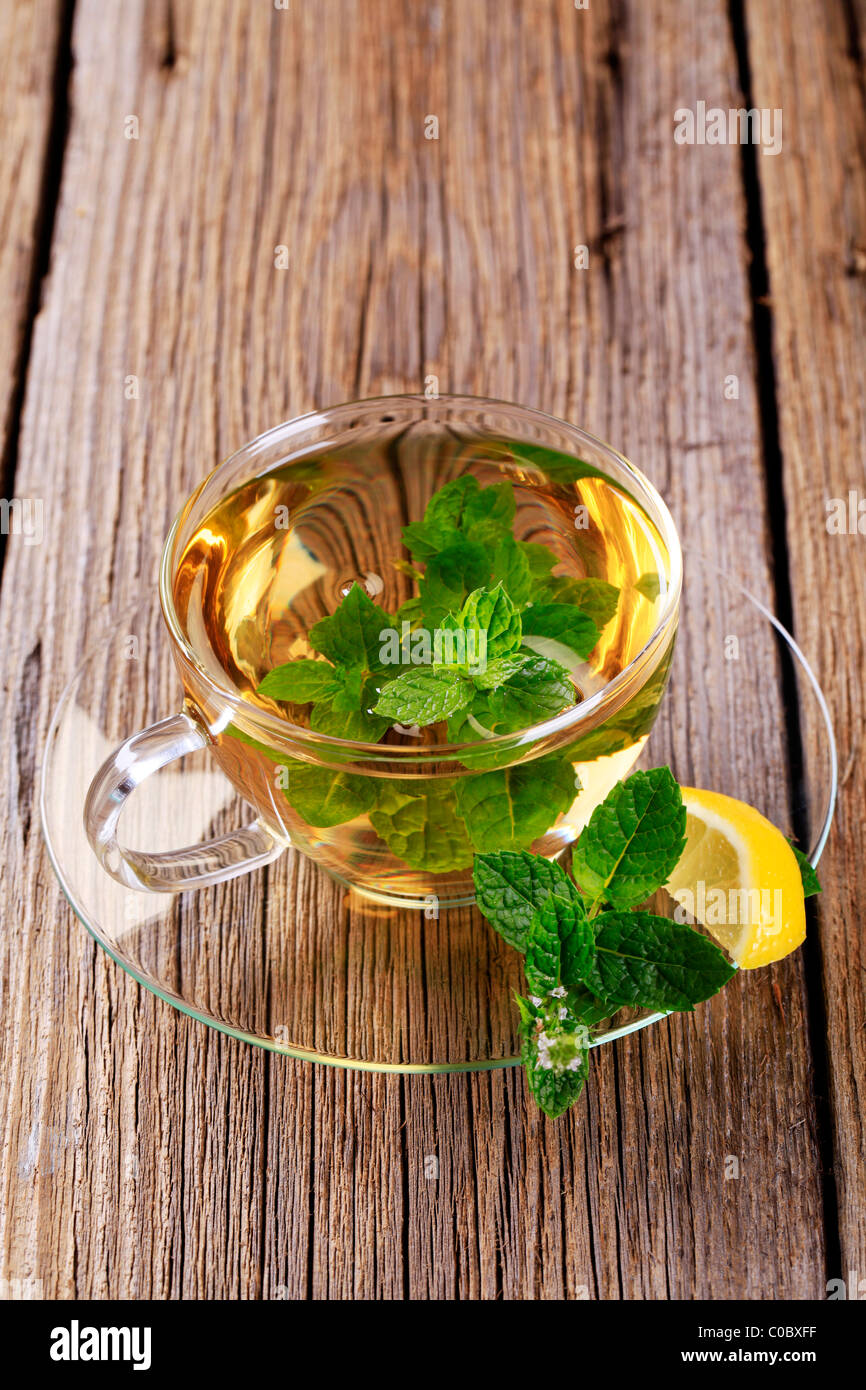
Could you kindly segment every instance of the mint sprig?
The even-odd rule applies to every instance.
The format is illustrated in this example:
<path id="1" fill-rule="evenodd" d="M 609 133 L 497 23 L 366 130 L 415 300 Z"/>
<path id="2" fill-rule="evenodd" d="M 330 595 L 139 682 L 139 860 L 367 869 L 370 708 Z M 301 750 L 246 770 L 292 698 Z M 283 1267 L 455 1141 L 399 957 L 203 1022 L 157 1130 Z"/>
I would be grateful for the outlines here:
<path id="1" fill-rule="evenodd" d="M 328 736 L 364 742 L 378 742 L 390 726 L 390 721 L 373 713 L 372 707 L 378 696 L 376 681 L 386 669 L 381 660 L 381 632 L 394 621 L 373 603 L 361 587 L 355 582 L 334 614 L 315 624 L 308 635 L 311 647 L 322 654 L 323 660 L 303 658 L 285 663 L 267 673 L 257 688 L 257 693 L 279 702 L 311 706 L 309 722 L 312 729 Z"/>
<path id="2" fill-rule="evenodd" d="M 680 790 L 668 767 L 637 773 L 617 785 L 594 811 L 577 844 L 572 863 L 575 882 L 557 865 L 529 853 L 479 853 L 474 860 L 476 903 L 498 933 L 524 955 L 529 998 L 518 997 L 523 1059 L 531 1092 L 546 1115 L 557 1116 L 577 1100 L 585 1080 L 589 1029 L 626 1006 L 664 1011 L 689 1010 L 718 991 L 735 971 L 719 947 L 701 933 L 637 906 L 666 882 L 684 848 L 685 811 Z"/>
<path id="3" fill-rule="evenodd" d="M 286 762 L 287 775 L 278 785 L 295 811 L 311 827 L 328 827 L 364 816 L 391 852 L 411 868 L 437 873 L 468 865 L 474 852 L 513 852 L 528 848 L 571 806 L 579 790 L 570 753 L 515 764 L 514 750 L 487 747 L 490 738 L 520 731 L 555 717 L 580 698 L 568 669 L 575 657 L 586 660 L 617 605 L 618 589 L 604 580 L 554 575 L 558 557 L 545 545 L 517 540 L 513 533 L 516 511 L 514 489 L 507 480 L 484 487 L 469 473 L 450 481 L 431 497 L 421 520 L 404 527 L 403 538 L 410 557 L 395 560 L 395 567 L 414 581 L 417 590 L 392 616 L 375 604 L 359 583 L 353 584 L 336 610 L 313 625 L 308 634 L 310 654 L 267 672 L 256 692 L 297 717 L 297 707 L 306 708 L 306 722 L 316 733 L 356 742 L 380 743 L 391 730 L 433 731 L 432 740 L 466 744 L 462 765 L 473 776 L 404 778 L 396 792 L 387 780 L 268 754 L 272 762 Z M 537 467 L 542 455 L 520 456 L 521 463 Z M 449 640 L 433 646 L 436 634 Z"/>
<path id="4" fill-rule="evenodd" d="M 557 714 L 574 702 L 575 690 L 569 674 L 558 662 L 521 650 L 522 624 L 520 613 L 500 582 L 493 589 L 479 588 L 468 595 L 459 612 L 446 614 L 442 629 L 445 636 L 463 639 L 461 650 L 474 652 L 477 665 L 467 660 L 437 661 L 434 655 L 430 666 L 412 667 L 387 684 L 372 712 L 405 725 L 428 726 L 460 714 L 473 716 L 468 729 L 463 728 L 463 719 L 457 724 L 467 739 L 527 728 Z"/>

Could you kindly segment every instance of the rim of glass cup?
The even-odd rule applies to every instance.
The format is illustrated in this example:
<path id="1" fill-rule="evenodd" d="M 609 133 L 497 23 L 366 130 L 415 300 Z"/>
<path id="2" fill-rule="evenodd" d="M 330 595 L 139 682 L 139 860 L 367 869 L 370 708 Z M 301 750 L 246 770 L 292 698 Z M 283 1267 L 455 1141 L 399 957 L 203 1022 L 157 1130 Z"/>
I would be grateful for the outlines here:
<path id="1" fill-rule="evenodd" d="M 224 708 L 239 712 L 245 723 L 263 732 L 269 743 L 304 745 L 312 750 L 331 751 L 337 761 L 428 763 L 456 760 L 468 749 L 478 752 L 478 743 L 439 743 L 413 747 L 361 742 L 322 734 L 270 713 L 246 698 L 228 678 L 221 683 L 202 663 L 184 631 L 175 608 L 172 589 L 175 553 L 179 535 L 198 503 L 219 475 L 231 472 L 246 458 L 252 465 L 259 454 L 318 426 L 334 425 L 333 434 L 317 438 L 312 446 L 298 450 L 294 457 L 320 452 L 336 442 L 348 424 L 400 406 L 417 409 L 419 421 L 454 412 L 476 413 L 487 408 L 531 420 L 548 431 L 554 429 L 565 434 L 569 440 L 605 454 L 652 504 L 652 517 L 669 557 L 670 579 L 654 629 L 644 646 L 613 679 L 584 701 L 543 722 L 484 740 L 485 751 L 498 752 L 516 750 L 566 732 L 580 734 L 591 731 L 606 719 L 610 706 L 624 704 L 623 693 L 639 683 L 645 665 L 661 646 L 663 637 L 674 625 L 681 595 L 683 568 L 679 537 L 668 507 L 650 480 L 611 445 L 577 426 L 537 409 L 493 398 L 444 394 L 430 400 L 421 394 L 396 394 L 343 403 L 305 414 L 280 423 L 247 442 L 212 469 L 179 510 L 163 546 L 159 578 L 159 598 L 164 619 L 172 637 L 201 682 Z M 284 456 L 248 478 L 262 477 L 293 458 L 290 448 Z M 625 489 L 644 510 L 644 500 Z M 223 717 L 217 722 L 221 729 L 229 722 Z"/>

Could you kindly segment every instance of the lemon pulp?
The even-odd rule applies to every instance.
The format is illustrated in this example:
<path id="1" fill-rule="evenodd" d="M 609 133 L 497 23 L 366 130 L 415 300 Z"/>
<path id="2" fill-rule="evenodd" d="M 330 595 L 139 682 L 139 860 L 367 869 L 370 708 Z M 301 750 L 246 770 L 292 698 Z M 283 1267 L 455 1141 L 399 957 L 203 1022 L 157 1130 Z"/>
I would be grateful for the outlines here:
<path id="1" fill-rule="evenodd" d="M 805 911 L 802 881 L 796 857 L 781 831 L 751 806 L 723 794 L 690 788 L 681 789 L 687 813 L 686 847 L 666 886 L 672 897 L 708 930 L 741 968 L 755 968 L 779 959 L 796 949 L 805 938 Z"/>

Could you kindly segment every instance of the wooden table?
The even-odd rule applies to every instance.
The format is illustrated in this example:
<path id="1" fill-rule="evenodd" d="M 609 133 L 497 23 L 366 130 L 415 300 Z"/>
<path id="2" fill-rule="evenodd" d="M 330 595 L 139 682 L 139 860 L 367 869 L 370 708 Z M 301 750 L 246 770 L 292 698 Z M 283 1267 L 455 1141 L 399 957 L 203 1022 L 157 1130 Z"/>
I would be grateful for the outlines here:
<path id="1" fill-rule="evenodd" d="M 3 709 L 1 1289 L 16 1296 L 155 1298 L 823 1298 L 829 1277 L 866 1279 L 862 889 L 866 535 L 828 533 L 827 500 L 866 495 L 866 127 L 861 0 L 594 0 L 586 11 L 565 0 L 328 0 L 277 7 L 266 0 L 9 0 L 0 11 L 0 364 L 4 497 L 44 499 L 44 543 L 8 536 L 0 595 Z M 541 407 L 614 441 L 649 474 L 669 501 L 684 539 L 710 549 L 792 626 L 830 697 L 841 749 L 843 792 L 822 871 L 825 888 L 804 950 L 773 968 L 735 981 L 712 1003 L 600 1051 L 582 1105 L 558 1124 L 538 1117 L 516 1071 L 428 1078 L 347 1073 L 266 1054 L 184 1018 L 121 973 L 76 923 L 48 866 L 33 795 L 46 731 L 61 688 L 108 613 L 154 585 L 160 546 L 176 507 L 219 458 L 277 420 L 351 397 L 420 389 L 432 374 L 444 391 L 493 395 Z M 735 107 L 783 110 L 783 150 L 675 142 L 677 108 Z M 334 910 L 333 888 L 302 865 L 306 901 Z M 700 662 L 702 621 L 693 611 L 682 634 Z M 818 734 L 803 713 L 807 777 Z M 740 1156 L 741 1179 L 725 1181 L 725 1156 Z"/>

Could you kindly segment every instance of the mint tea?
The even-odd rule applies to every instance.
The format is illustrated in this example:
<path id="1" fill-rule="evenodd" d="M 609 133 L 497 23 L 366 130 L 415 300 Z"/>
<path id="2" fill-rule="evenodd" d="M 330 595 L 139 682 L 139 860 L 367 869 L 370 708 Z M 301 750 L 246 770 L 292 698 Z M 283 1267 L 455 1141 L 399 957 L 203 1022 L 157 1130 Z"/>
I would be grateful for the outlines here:
<path id="1" fill-rule="evenodd" d="M 583 459 L 527 443 L 419 421 L 407 427 L 386 420 L 357 437 L 270 468 L 219 500 L 188 540 L 175 572 L 173 599 L 180 624 L 210 676 L 243 696 L 230 723 L 216 733 L 216 756 L 236 787 L 254 803 L 271 829 L 370 897 L 401 902 L 446 904 L 471 897 L 474 853 L 528 849 L 553 858 L 574 841 L 596 806 L 639 757 L 664 691 L 674 638 L 674 618 L 660 626 L 671 584 L 670 555 L 651 517 L 622 485 Z"/>

